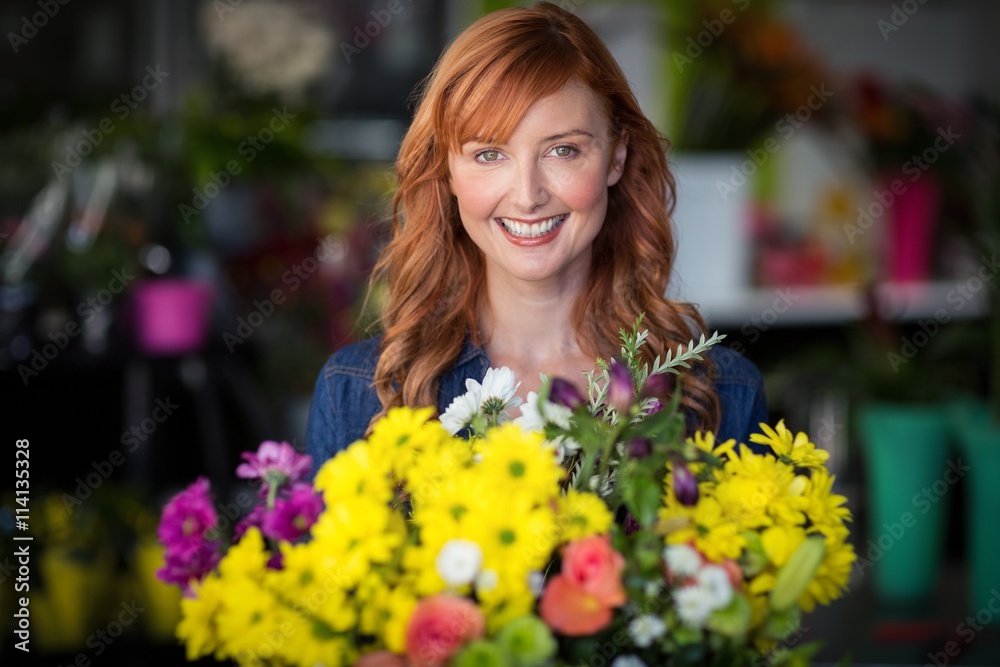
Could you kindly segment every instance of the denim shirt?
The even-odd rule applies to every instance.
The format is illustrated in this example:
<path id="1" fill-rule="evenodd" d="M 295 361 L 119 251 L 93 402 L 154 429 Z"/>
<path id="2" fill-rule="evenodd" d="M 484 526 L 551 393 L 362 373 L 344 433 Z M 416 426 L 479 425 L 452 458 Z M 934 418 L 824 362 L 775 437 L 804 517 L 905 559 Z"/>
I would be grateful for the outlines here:
<path id="1" fill-rule="evenodd" d="M 306 438 L 306 452 L 312 456 L 314 472 L 327 460 L 364 435 L 372 418 L 382 409 L 373 385 L 381 338 L 373 338 L 341 348 L 328 359 L 318 377 L 309 413 Z M 717 443 L 734 437 L 738 442 L 749 443 L 749 434 L 758 430 L 757 425 L 767 420 L 766 402 L 761 374 L 752 363 L 736 352 L 721 346 L 715 346 L 707 353 L 717 368 L 714 388 L 720 401 L 721 411 L 720 425 L 716 432 Z M 439 387 L 437 404 L 438 414 L 442 414 L 456 397 L 465 393 L 467 378 L 481 380 L 490 366 L 486 352 L 467 341 L 453 367 L 442 376 Z"/>

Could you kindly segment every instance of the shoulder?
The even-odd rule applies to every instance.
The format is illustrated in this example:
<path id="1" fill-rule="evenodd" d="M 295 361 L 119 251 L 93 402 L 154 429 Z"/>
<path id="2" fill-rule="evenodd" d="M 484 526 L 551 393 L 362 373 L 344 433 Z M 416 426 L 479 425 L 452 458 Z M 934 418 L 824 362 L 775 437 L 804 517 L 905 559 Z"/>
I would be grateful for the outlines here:
<path id="1" fill-rule="evenodd" d="M 324 364 L 323 373 L 327 379 L 337 376 L 373 381 L 381 346 L 381 336 L 379 336 L 344 346 L 332 354 Z"/>
<path id="2" fill-rule="evenodd" d="M 763 380 L 760 372 L 755 364 L 738 352 L 721 345 L 711 347 L 707 355 L 715 367 L 715 385 L 735 385 L 763 389 Z"/>

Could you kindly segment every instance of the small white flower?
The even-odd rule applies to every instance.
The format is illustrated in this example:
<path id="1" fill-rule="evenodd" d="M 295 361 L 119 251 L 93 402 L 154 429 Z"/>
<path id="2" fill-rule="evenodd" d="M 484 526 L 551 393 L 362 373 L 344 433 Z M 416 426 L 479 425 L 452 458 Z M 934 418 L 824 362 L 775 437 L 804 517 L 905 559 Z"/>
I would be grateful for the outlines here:
<path id="1" fill-rule="evenodd" d="M 733 592 L 729 577 L 725 569 L 717 565 L 707 565 L 696 576 L 696 585 L 706 593 L 713 609 L 722 608 L 729 604 L 732 598 Z"/>
<path id="2" fill-rule="evenodd" d="M 540 401 L 537 392 L 529 392 L 526 400 L 521 406 L 521 416 L 514 420 L 526 430 L 537 431 L 543 431 L 546 424 L 552 424 L 565 430 L 569 430 L 572 412 L 569 408 L 547 401 Z"/>
<path id="3" fill-rule="evenodd" d="M 669 545 L 664 549 L 663 556 L 668 568 L 670 572 L 680 577 L 686 577 L 695 575 L 701 567 L 702 563 L 701 557 L 693 547 L 685 544 Z"/>
<path id="4" fill-rule="evenodd" d="M 440 421 L 450 434 L 454 435 L 471 425 L 473 418 L 478 414 L 480 402 L 479 386 L 460 396 L 456 397 L 441 416 Z"/>
<path id="5" fill-rule="evenodd" d="M 474 542 L 462 539 L 451 539 L 443 545 L 437 556 L 435 563 L 436 571 L 447 584 L 454 587 L 462 586 L 473 582 L 482 564 L 483 554 L 479 545 Z"/>
<path id="6" fill-rule="evenodd" d="M 666 631 L 666 624 L 660 617 L 650 614 L 644 614 L 632 620 L 628 626 L 628 632 L 636 646 L 640 648 L 647 648 L 652 645 L 653 641 L 663 636 Z"/>
<path id="7" fill-rule="evenodd" d="M 475 586 L 478 592 L 488 592 L 494 590 L 497 586 L 499 582 L 498 574 L 493 569 L 482 569 L 477 577 Z"/>
<path id="8" fill-rule="evenodd" d="M 674 600 L 678 615 L 682 622 L 690 627 L 697 629 L 702 628 L 713 609 L 711 596 L 700 586 L 693 585 L 680 588 L 674 592 Z"/>
<path id="9" fill-rule="evenodd" d="M 629 654 L 627 655 L 622 655 L 615 658 L 612 662 L 610 667 L 647 667 L 643 661 L 637 656 Z"/>
<path id="10" fill-rule="evenodd" d="M 543 573 L 539 571 L 531 571 L 528 575 L 528 582 L 529 588 L 535 598 L 539 597 L 543 591 L 545 582 Z"/>

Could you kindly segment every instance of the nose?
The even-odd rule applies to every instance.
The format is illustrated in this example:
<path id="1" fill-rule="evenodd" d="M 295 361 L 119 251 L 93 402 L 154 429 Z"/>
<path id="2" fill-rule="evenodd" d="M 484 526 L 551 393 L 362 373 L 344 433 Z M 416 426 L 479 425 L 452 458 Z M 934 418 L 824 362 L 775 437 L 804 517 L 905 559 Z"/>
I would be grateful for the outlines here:
<path id="1" fill-rule="evenodd" d="M 513 171 L 509 199 L 517 209 L 527 214 L 545 205 L 550 197 L 544 175 L 536 161 L 530 160 L 517 163 Z"/>

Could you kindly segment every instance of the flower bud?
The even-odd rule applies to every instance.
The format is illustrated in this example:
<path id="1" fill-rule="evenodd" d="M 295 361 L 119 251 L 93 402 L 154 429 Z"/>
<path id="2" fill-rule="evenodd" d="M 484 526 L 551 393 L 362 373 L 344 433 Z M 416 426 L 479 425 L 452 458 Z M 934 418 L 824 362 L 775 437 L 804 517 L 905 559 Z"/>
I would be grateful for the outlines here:
<path id="1" fill-rule="evenodd" d="M 609 382 L 607 395 L 609 405 L 620 415 L 626 415 L 633 404 L 634 392 L 634 385 L 631 373 L 625 364 L 613 361 L 609 369 Z"/>
<path id="2" fill-rule="evenodd" d="M 680 460 L 674 460 L 672 466 L 672 479 L 674 494 L 677 499 L 682 505 L 689 506 L 693 506 L 698 502 L 699 494 L 698 484 L 696 479 L 686 464 Z"/>
<path id="3" fill-rule="evenodd" d="M 549 396 L 549 400 L 553 403 L 574 410 L 586 404 L 586 400 L 577 387 L 568 381 L 558 377 L 552 380 Z"/>
<path id="4" fill-rule="evenodd" d="M 646 415 L 647 417 L 657 413 L 663 410 L 663 405 L 658 398 L 651 398 L 649 405 L 646 409 Z"/>
<path id="5" fill-rule="evenodd" d="M 650 455 L 652 451 L 652 444 L 650 440 L 643 438 L 634 438 L 627 445 L 628 454 L 630 458 L 641 459 Z"/>
<path id="6" fill-rule="evenodd" d="M 644 398 L 664 396 L 672 391 L 674 384 L 673 379 L 665 373 L 657 373 L 648 377 L 645 382 L 642 389 L 642 397 Z"/>

